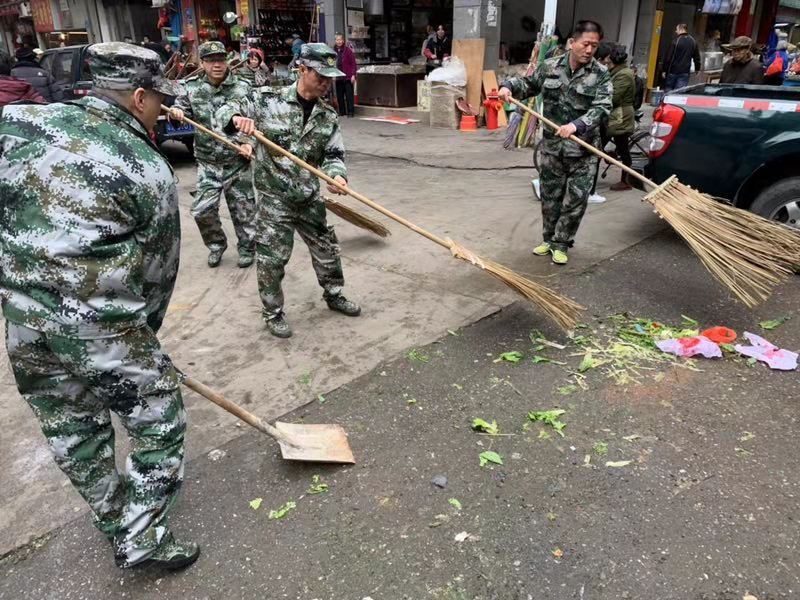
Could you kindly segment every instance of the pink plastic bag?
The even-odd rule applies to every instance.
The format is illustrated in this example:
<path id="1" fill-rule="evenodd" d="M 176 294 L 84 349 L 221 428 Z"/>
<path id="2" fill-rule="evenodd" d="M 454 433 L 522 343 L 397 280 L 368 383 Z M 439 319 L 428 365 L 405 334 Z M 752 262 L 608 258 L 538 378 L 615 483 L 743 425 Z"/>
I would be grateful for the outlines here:
<path id="1" fill-rule="evenodd" d="M 767 364 L 771 368 L 777 370 L 796 370 L 798 362 L 798 354 L 784 349 L 780 349 L 765 339 L 755 334 L 745 332 L 744 337 L 752 344 L 751 346 L 735 345 L 735 350 L 745 356 L 756 359 Z"/>
<path id="2" fill-rule="evenodd" d="M 702 335 L 684 338 L 664 340 L 656 342 L 657 347 L 664 352 L 673 354 L 682 357 L 692 357 L 697 355 L 701 355 L 706 358 L 722 358 L 722 353 L 718 345 Z"/>

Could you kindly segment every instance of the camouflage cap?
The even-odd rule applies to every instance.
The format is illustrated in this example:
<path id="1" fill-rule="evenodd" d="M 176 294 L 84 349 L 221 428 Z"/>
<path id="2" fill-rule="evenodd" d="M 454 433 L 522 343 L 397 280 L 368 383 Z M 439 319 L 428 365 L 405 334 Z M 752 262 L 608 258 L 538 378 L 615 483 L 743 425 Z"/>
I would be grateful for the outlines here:
<path id="1" fill-rule="evenodd" d="M 209 41 L 200 45 L 198 50 L 200 59 L 202 60 L 211 56 L 220 55 L 226 56 L 227 52 L 223 43 L 219 41 Z"/>
<path id="2" fill-rule="evenodd" d="M 169 96 L 176 96 L 180 93 L 176 82 L 165 78 L 162 61 L 156 52 L 136 45 L 118 42 L 92 44 L 86 53 L 94 87 L 99 89 L 118 90 L 133 90 L 139 88 L 151 89 Z"/>
<path id="3" fill-rule="evenodd" d="M 302 45 L 301 49 L 300 56 L 296 62 L 300 65 L 305 65 L 315 70 L 321 75 L 325 77 L 342 77 L 346 74 L 336 68 L 336 53 L 329 45 L 322 43 L 307 43 Z"/>

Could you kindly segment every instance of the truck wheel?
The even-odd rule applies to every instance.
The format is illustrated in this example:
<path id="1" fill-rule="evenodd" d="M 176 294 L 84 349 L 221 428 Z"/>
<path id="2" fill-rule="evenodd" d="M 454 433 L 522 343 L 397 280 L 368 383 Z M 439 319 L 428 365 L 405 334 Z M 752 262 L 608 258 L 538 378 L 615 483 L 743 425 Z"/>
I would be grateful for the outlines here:
<path id="1" fill-rule="evenodd" d="M 791 177 L 780 181 L 763 190 L 757 197 L 749 209 L 760 216 L 778 221 L 792 227 L 800 229 L 800 177 Z"/>

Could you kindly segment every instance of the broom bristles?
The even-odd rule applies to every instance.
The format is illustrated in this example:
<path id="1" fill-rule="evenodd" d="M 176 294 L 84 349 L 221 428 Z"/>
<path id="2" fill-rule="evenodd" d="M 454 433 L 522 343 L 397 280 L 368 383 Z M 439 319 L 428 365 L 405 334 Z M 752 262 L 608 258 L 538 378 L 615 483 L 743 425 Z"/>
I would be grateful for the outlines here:
<path id="1" fill-rule="evenodd" d="M 530 301 L 538 305 L 544 313 L 554 320 L 557 324 L 567 331 L 573 329 L 577 323 L 581 313 L 585 308 L 576 302 L 542 285 L 524 277 L 512 270 L 498 263 L 481 257 L 452 240 L 448 239 L 452 255 L 484 270 Z"/>
<path id="2" fill-rule="evenodd" d="M 710 273 L 726 286 L 750 308 L 769 298 L 775 287 L 789 278 L 800 263 L 800 232 L 778 223 L 712 199 L 681 183 L 673 176 L 644 198 L 653 205 L 658 214 L 664 218 L 689 245 Z"/>
<path id="3" fill-rule="evenodd" d="M 390 230 L 382 224 L 358 211 L 329 197 L 324 197 L 326 208 L 341 218 L 361 228 L 369 231 L 379 236 L 384 238 L 391 234 Z"/>

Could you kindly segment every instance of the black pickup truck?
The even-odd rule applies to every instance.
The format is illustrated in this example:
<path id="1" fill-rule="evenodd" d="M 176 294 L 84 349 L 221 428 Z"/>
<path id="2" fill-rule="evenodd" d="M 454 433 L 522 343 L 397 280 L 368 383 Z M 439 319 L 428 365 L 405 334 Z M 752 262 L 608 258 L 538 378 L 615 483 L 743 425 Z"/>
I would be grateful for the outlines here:
<path id="1" fill-rule="evenodd" d="M 92 85 L 91 77 L 85 54 L 88 45 L 76 45 L 49 49 L 44 52 L 40 62 L 43 68 L 50 72 L 63 89 L 65 100 L 72 100 L 86 95 L 91 91 Z M 171 124 L 164 115 L 160 115 L 154 130 L 155 140 L 158 145 L 170 139 L 184 143 L 189 151 L 193 153 L 194 133 L 193 126 L 186 124 Z M 173 100 L 169 99 L 167 103 L 171 104 Z"/>
<path id="2" fill-rule="evenodd" d="M 645 170 L 649 177 L 659 183 L 675 173 L 682 182 L 710 195 L 727 200 L 737 206 L 800 229 L 800 88 L 739 85 L 702 84 L 681 89 L 665 96 L 661 105 L 656 109 L 651 129 L 650 160 Z"/>

